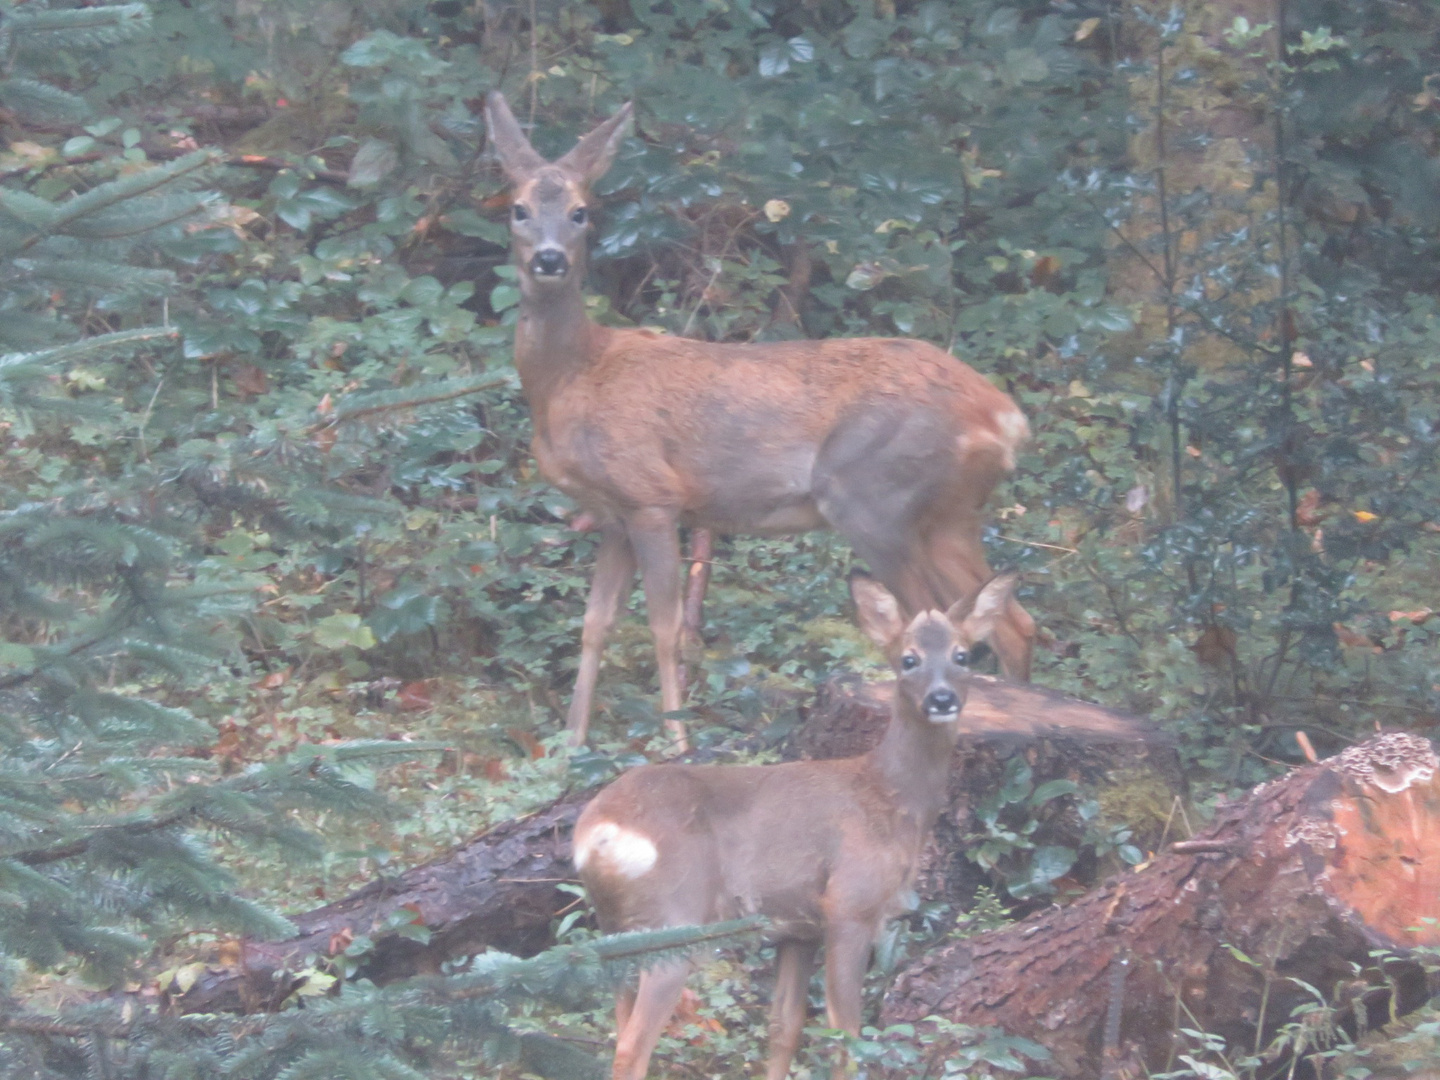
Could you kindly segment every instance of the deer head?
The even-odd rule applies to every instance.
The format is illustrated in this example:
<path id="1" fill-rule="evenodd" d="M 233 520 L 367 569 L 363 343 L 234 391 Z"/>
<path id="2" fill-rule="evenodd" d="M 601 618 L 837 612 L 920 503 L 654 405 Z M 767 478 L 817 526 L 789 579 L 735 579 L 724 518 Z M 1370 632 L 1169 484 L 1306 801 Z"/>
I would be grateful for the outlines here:
<path id="1" fill-rule="evenodd" d="M 970 653 L 976 644 L 989 636 L 1008 604 L 1018 579 L 1014 572 L 994 576 L 972 600 L 962 599 L 945 612 L 923 611 L 906 624 L 895 597 L 883 585 L 866 575 L 852 575 L 851 588 L 861 629 L 884 651 L 896 671 L 896 711 L 935 724 L 955 723 L 961 715 L 970 682 Z"/>
<path id="2" fill-rule="evenodd" d="M 553 163 L 546 162 L 531 146 L 501 93 L 492 91 L 486 98 L 485 115 L 489 139 L 512 186 L 511 197 L 512 250 L 521 273 L 522 290 L 541 289 L 583 276 L 590 215 L 590 185 L 608 170 L 629 128 L 634 108 L 627 102 L 611 118 L 580 139 L 575 147 Z"/>

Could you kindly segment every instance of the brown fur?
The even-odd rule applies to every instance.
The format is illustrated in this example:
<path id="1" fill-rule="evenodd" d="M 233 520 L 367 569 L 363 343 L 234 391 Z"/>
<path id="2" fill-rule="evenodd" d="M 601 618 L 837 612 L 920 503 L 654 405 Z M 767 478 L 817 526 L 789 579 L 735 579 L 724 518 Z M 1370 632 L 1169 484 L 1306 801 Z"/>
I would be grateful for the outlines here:
<path id="1" fill-rule="evenodd" d="M 869 953 L 885 922 L 903 909 L 928 834 L 945 800 L 951 756 L 958 736 L 970 673 L 956 653 L 988 634 L 1009 599 L 1013 577 L 987 584 L 962 622 L 960 603 L 948 613 L 924 612 L 905 624 L 893 597 L 874 581 L 859 578 L 853 585 L 862 627 L 889 651 L 898 676 L 892 718 L 881 744 L 865 755 L 847 759 L 750 767 L 664 765 L 635 768 L 599 794 L 583 811 L 574 830 L 576 860 L 603 930 L 608 932 L 698 924 L 758 913 L 768 917 L 780 967 L 771 1019 L 770 1080 L 786 1076 L 804 1022 L 806 989 L 820 943 L 826 947 L 826 1003 L 830 1025 L 858 1035 L 862 984 Z M 681 992 L 689 965 L 670 961 L 642 973 L 638 990 L 617 996 L 618 1035 L 613 1080 L 642 1080 L 651 1051 Z M 630 847 L 606 845 L 618 833 Z M 945 693 L 951 711 L 936 717 Z"/>
<path id="2" fill-rule="evenodd" d="M 980 542 L 984 505 L 1028 434 L 1025 420 L 1012 400 L 971 368 L 930 344 L 906 339 L 842 339 L 764 344 L 711 344 L 640 330 L 600 328 L 586 316 L 581 286 L 587 250 L 589 185 L 609 168 L 630 117 L 628 104 L 552 164 L 533 151 L 499 93 L 487 99 L 487 126 L 513 187 L 512 241 L 522 294 L 514 357 L 534 418 L 533 449 L 542 474 L 581 504 L 603 533 L 585 619 L 580 666 L 567 722 L 575 744 L 585 739 L 604 639 L 639 567 L 656 647 L 663 711 L 679 709 L 680 561 L 677 530 L 681 524 L 758 536 L 835 527 L 911 614 L 972 595 L 990 573 Z M 1034 623 L 1013 601 L 996 626 L 994 642 L 1007 676 L 1028 679 Z M 684 726 L 669 720 L 678 745 L 684 746 Z"/>
<path id="3" fill-rule="evenodd" d="M 606 520 L 638 507 L 662 507 L 677 514 L 682 524 L 753 533 L 767 531 L 755 518 L 722 513 L 733 499 L 726 486 L 751 486 L 757 469 L 754 464 L 797 454 L 813 459 L 820 445 L 850 414 L 869 408 L 921 400 L 966 435 L 963 446 L 957 438 L 948 468 L 955 481 L 946 504 L 975 511 L 1012 461 L 1019 440 L 998 426 L 997 415 L 1020 415 L 1008 397 L 969 367 L 927 343 L 895 339 L 842 339 L 764 344 L 712 344 L 640 330 L 617 330 L 596 326 L 589 331 L 593 359 L 576 367 L 544 401 L 536 418 L 535 452 L 543 474 Z M 826 525 L 808 498 L 802 508 L 817 528 Z M 752 462 L 744 474 L 726 465 L 745 458 Z M 983 477 L 983 494 L 974 488 Z"/>

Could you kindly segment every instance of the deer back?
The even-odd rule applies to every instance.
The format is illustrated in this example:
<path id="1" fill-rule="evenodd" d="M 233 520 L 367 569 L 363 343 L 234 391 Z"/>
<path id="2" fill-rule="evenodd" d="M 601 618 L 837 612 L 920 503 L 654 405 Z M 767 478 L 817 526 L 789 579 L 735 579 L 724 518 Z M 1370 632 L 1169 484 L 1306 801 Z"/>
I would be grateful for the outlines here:
<path id="1" fill-rule="evenodd" d="M 641 330 L 596 329 L 592 359 L 551 383 L 549 392 L 533 400 L 537 416 L 535 451 L 543 472 L 563 489 L 595 507 L 672 506 L 694 524 L 752 533 L 797 531 L 825 525 L 816 505 L 818 479 L 831 467 L 868 453 L 896 474 L 892 486 L 919 503 L 979 505 L 1013 463 L 1029 427 L 1008 397 L 973 369 L 927 343 L 889 339 L 840 339 L 745 345 L 698 342 Z"/>
<path id="2" fill-rule="evenodd" d="M 893 796 L 858 758 L 835 762 L 796 762 L 768 767 L 649 765 L 630 771 L 588 805 L 575 829 L 575 859 L 605 931 L 703 923 L 757 913 L 766 915 L 790 936 L 818 937 L 826 919 L 821 900 L 841 884 L 836 871 L 863 861 L 868 872 L 842 884 L 852 895 L 849 902 L 885 917 L 906 884 L 922 839 L 919 821 L 896 816 Z"/>

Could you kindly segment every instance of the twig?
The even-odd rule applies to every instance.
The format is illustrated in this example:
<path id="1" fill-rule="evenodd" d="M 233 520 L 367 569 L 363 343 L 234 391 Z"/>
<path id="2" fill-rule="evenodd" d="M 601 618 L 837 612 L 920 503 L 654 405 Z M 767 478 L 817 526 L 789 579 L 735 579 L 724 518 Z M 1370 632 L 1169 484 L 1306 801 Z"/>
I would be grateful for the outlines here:
<path id="1" fill-rule="evenodd" d="M 1234 841 L 1227 841 L 1212 839 L 1174 841 L 1170 846 L 1170 851 L 1181 854 L 1192 854 L 1215 853 L 1234 855 L 1238 854 Z"/>
<path id="2" fill-rule="evenodd" d="M 145 821 L 96 827 L 91 835 L 48 849 L 14 852 L 3 857 L 28 866 L 37 866 L 65 860 L 86 853 L 94 836 L 106 832 L 117 832 L 140 834 L 160 831 L 178 824 L 196 813 L 195 808 L 188 808 Z"/>
<path id="3" fill-rule="evenodd" d="M 498 376 L 480 383 L 472 383 L 460 389 L 447 391 L 400 402 L 379 403 L 336 413 L 333 417 L 317 422 L 306 429 L 306 434 L 311 434 L 347 421 L 392 410 L 410 409 L 460 398 L 505 384 L 507 376 Z"/>
<path id="4" fill-rule="evenodd" d="M 1078 549 L 1031 540 L 1006 536 L 997 534 L 995 539 L 1019 544 L 1064 552 L 1068 554 L 1078 554 Z"/>

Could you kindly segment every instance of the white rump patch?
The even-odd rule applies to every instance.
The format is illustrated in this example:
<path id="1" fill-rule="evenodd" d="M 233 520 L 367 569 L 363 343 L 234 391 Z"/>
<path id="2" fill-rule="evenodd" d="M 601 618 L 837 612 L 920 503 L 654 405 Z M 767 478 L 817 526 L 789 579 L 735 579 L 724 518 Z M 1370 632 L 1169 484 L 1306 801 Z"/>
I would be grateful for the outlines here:
<path id="1" fill-rule="evenodd" d="M 1003 436 L 1013 447 L 1017 447 L 1028 439 L 1030 432 L 1028 422 L 1022 413 L 1017 410 L 1008 410 L 996 416 L 996 420 Z"/>
<path id="2" fill-rule="evenodd" d="M 972 446 L 980 442 L 984 442 L 997 449 L 1003 468 L 1013 470 L 1016 464 L 1016 452 L 1028 440 L 1030 433 L 1028 421 L 1018 409 L 1007 408 L 992 415 L 993 428 L 986 427 L 961 433 L 955 437 L 960 457 L 964 458 Z"/>
<path id="3" fill-rule="evenodd" d="M 592 858 L 599 859 L 605 868 L 628 878 L 637 878 L 648 872 L 656 863 L 658 854 L 655 844 L 643 834 L 625 828 L 612 821 L 600 821 L 574 842 L 573 861 L 577 869 L 582 870 Z"/>
<path id="4" fill-rule="evenodd" d="M 1005 463 L 1007 468 L 1011 469 L 1015 468 L 1015 454 L 1019 447 L 1029 438 L 1030 432 L 1028 422 L 1022 413 L 1013 409 L 998 414 L 995 419 L 1005 446 Z"/>

